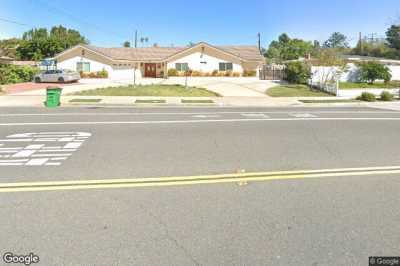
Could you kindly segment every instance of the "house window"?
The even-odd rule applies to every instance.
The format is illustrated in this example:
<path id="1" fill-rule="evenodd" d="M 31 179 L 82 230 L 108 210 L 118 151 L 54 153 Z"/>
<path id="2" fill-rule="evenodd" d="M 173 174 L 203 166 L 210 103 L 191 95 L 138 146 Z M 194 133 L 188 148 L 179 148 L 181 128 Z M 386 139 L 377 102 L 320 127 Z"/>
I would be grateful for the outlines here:
<path id="1" fill-rule="evenodd" d="M 231 63 L 226 63 L 220 62 L 219 65 L 219 71 L 232 71 L 233 69 L 233 64 Z"/>
<path id="2" fill-rule="evenodd" d="M 175 65 L 175 69 L 178 71 L 187 71 L 189 69 L 188 64 L 189 63 L 176 63 Z"/>
<path id="3" fill-rule="evenodd" d="M 77 62 L 76 66 L 76 70 L 79 72 L 90 72 L 90 63 L 88 62 Z"/>

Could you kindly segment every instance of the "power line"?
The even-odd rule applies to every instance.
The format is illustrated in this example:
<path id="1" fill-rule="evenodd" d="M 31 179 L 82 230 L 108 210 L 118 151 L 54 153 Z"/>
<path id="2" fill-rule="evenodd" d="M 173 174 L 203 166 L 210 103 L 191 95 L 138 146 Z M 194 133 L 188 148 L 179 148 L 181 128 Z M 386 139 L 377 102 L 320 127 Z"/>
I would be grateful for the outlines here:
<path id="1" fill-rule="evenodd" d="M 121 38 L 127 39 L 125 38 L 127 37 L 123 35 L 113 31 L 106 30 L 103 28 L 99 26 L 92 23 L 90 23 L 81 19 L 62 8 L 52 6 L 40 0 L 35 0 L 31 2 L 34 2 L 42 4 L 41 8 L 44 7 L 49 11 L 52 12 L 57 12 L 75 21 L 79 24 L 85 24 L 95 29 L 99 32 L 105 33 L 108 34 L 112 34 Z"/>
<path id="2" fill-rule="evenodd" d="M 0 18 L 0 21 L 3 21 L 9 23 L 18 25 L 22 26 L 26 26 L 30 27 L 30 25 L 23 23 L 8 19 L 2 18 Z"/>

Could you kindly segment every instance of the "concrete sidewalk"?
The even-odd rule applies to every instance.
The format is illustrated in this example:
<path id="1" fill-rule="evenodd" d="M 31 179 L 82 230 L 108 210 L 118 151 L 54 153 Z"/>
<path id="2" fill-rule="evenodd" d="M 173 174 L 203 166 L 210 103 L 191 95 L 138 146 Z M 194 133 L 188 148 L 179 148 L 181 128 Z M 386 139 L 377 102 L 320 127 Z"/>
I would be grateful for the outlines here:
<path id="1" fill-rule="evenodd" d="M 395 110 L 400 110 L 400 103 L 371 103 L 361 102 L 339 103 L 304 103 L 300 101 L 305 99 L 310 100 L 333 100 L 332 97 L 282 97 L 278 98 L 268 97 L 184 97 L 168 97 L 146 96 L 137 97 L 133 96 L 85 96 L 63 95 L 61 98 L 61 106 L 68 106 L 84 105 L 97 106 L 133 106 L 137 105 L 144 106 L 183 106 L 187 105 L 192 106 L 218 106 L 247 107 L 280 107 L 301 106 L 324 107 L 331 106 L 368 106 L 376 108 L 381 108 Z M 6 95 L 0 97 L 0 107 L 16 107 L 43 106 L 46 99 L 46 95 Z M 148 103 L 134 104 L 138 100 L 164 100 L 166 103 Z M 182 100 L 188 100 L 197 101 L 210 100 L 214 103 L 182 103 Z M 79 102 L 69 102 L 72 100 L 82 100 Z M 99 100 L 95 102 L 89 102 L 94 99 Z"/>
<path id="2" fill-rule="evenodd" d="M 163 100 L 166 102 L 158 105 L 170 105 L 174 106 L 181 105 L 198 105 L 202 106 L 206 105 L 225 106 L 268 106 L 272 107 L 277 106 L 285 106 L 302 105 L 302 103 L 292 98 L 246 97 L 167 97 L 145 96 L 140 97 L 128 96 L 61 96 L 61 102 L 62 106 L 77 105 L 121 105 L 125 106 L 129 105 L 131 106 L 135 105 L 136 100 Z M 6 95 L 4 96 L 0 96 L 0 107 L 37 106 L 43 106 L 46 99 L 46 95 Z M 182 103 L 182 100 L 190 100 L 197 101 L 210 100 L 214 103 Z M 90 99 L 99 99 L 100 101 L 95 102 L 83 101 Z M 72 100 L 76 100 L 79 99 L 83 102 L 69 102 Z M 149 103 L 146 105 L 155 105 L 154 103 Z"/>

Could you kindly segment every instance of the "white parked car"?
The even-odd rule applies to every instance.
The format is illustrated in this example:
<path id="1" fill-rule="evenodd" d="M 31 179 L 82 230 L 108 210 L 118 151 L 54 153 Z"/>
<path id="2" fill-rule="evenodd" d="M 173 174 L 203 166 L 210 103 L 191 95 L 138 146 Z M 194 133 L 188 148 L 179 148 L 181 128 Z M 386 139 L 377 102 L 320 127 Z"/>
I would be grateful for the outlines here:
<path id="1" fill-rule="evenodd" d="M 61 83 L 70 82 L 75 82 L 79 80 L 80 79 L 80 75 L 78 72 L 69 70 L 62 70 L 58 69 L 60 70 L 48 70 L 41 72 L 41 73 L 34 76 L 34 80 L 36 83 L 45 82 L 57 82 Z"/>

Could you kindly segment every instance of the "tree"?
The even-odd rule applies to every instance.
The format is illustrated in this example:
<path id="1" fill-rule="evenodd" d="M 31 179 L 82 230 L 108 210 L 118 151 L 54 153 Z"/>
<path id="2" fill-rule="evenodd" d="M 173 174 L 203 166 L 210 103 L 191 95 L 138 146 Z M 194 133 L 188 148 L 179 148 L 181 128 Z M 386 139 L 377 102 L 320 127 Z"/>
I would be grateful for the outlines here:
<path id="1" fill-rule="evenodd" d="M 129 41 L 125 41 L 123 44 L 123 47 L 131 47 L 131 43 Z"/>
<path id="2" fill-rule="evenodd" d="M 2 56 L 7 56 L 12 58 L 16 58 L 16 50 L 19 46 L 21 44 L 22 40 L 17 38 L 12 38 L 10 39 L 0 40 L 0 50 L 4 51 L 3 52 Z"/>
<path id="3" fill-rule="evenodd" d="M 298 61 L 294 61 L 296 62 L 290 62 L 286 64 L 285 72 L 286 76 L 286 80 L 291 83 L 302 84 L 306 84 L 309 78 L 310 80 L 311 76 L 311 66 L 306 63 Z"/>
<path id="4" fill-rule="evenodd" d="M 386 39 L 389 45 L 389 47 L 393 48 L 399 51 L 400 51 L 400 25 L 393 25 L 387 30 L 386 35 Z"/>
<path id="5" fill-rule="evenodd" d="M 370 61 L 370 62 L 363 63 L 359 64 L 360 74 L 360 80 L 363 81 L 370 83 L 368 84 L 373 84 L 377 79 L 381 79 L 385 81 L 385 83 L 389 82 L 390 81 L 392 76 L 388 67 L 379 63 L 379 62 Z"/>
<path id="6" fill-rule="evenodd" d="M 313 50 L 313 43 L 309 42 L 299 39 L 291 39 L 285 32 L 279 36 L 278 41 L 272 41 L 269 46 L 268 50 L 263 54 L 268 58 L 274 61 L 294 60 L 304 56 L 309 53 Z"/>
<path id="7" fill-rule="evenodd" d="M 347 37 L 343 34 L 339 32 L 334 32 L 329 38 L 329 39 L 324 42 L 324 47 L 327 48 L 349 48 L 349 43 L 348 45 Z"/>
<path id="8" fill-rule="evenodd" d="M 52 27 L 49 34 L 46 28 L 31 29 L 23 34 L 22 39 L 19 45 L 16 50 L 16 55 L 19 59 L 26 60 L 33 60 L 37 61 L 48 57 L 52 57 L 56 54 L 62 52 L 62 51 L 78 44 L 84 44 L 88 43 L 87 39 L 81 35 L 78 31 L 72 29 L 68 29 L 60 25 Z"/>

